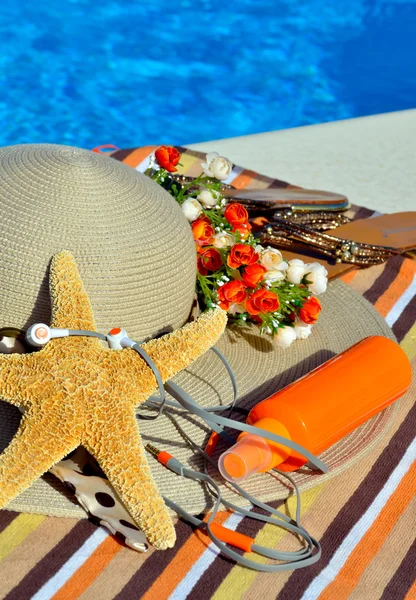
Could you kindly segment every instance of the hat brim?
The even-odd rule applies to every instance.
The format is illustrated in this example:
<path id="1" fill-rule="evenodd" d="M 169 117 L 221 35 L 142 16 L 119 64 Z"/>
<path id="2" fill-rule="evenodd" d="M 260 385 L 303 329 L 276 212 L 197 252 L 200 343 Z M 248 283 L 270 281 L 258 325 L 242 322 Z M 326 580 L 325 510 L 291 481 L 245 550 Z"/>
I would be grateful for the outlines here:
<path id="1" fill-rule="evenodd" d="M 216 345 L 225 355 L 235 374 L 239 391 L 239 406 L 249 408 L 367 336 L 380 335 L 394 339 L 392 331 L 372 305 L 361 296 L 340 281 L 331 283 L 321 300 L 323 308 L 319 321 L 314 327 L 311 336 L 306 340 L 298 340 L 287 350 L 276 348 L 267 337 L 261 336 L 257 327 L 242 329 L 229 328 Z M 377 445 L 387 433 L 394 420 L 398 402 L 396 402 L 328 449 L 319 457 L 328 465 L 328 473 L 323 474 L 304 468 L 292 475 L 301 490 L 320 484 L 349 468 Z M 174 379 L 203 406 L 226 404 L 232 401 L 232 385 L 222 363 L 213 352 L 208 352 Z M 31 512 L 56 516 L 85 517 L 85 513 L 56 478 L 47 474 L 10 503 L 7 508 L 21 512 Z M 161 492 L 195 515 L 211 507 L 210 495 L 199 484 L 179 477 L 154 461 L 149 460 L 152 472 Z M 182 462 L 197 470 L 203 469 L 202 459 L 195 454 L 170 419 L 164 415 L 154 421 L 139 421 L 139 427 L 145 441 L 167 450 Z M 260 474 L 249 479 L 244 486 L 249 493 L 264 501 L 278 500 L 288 495 L 287 485 L 273 472 L 269 474 Z M 20 417 L 18 410 L 0 401 L 0 450 L 6 447 L 16 430 Z M 209 436 L 209 430 L 198 418 L 177 412 L 176 416 L 187 433 L 197 445 L 204 446 Z M 218 481 L 226 498 L 237 504 L 246 504 L 246 500 L 235 494 L 218 475 Z M 217 454 L 225 449 L 221 445 L 217 450 Z"/>

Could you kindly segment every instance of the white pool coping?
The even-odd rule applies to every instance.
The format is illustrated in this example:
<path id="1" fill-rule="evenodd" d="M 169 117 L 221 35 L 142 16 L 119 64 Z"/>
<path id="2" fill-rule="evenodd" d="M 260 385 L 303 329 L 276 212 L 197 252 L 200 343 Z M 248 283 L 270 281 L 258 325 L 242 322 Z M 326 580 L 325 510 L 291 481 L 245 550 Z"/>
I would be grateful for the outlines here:
<path id="1" fill-rule="evenodd" d="M 217 151 L 237 164 L 267 175 L 306 187 L 343 193 L 354 203 L 385 213 L 409 210 L 416 210 L 416 109 L 323 124 L 194 144 L 188 147 L 202 151 Z"/>

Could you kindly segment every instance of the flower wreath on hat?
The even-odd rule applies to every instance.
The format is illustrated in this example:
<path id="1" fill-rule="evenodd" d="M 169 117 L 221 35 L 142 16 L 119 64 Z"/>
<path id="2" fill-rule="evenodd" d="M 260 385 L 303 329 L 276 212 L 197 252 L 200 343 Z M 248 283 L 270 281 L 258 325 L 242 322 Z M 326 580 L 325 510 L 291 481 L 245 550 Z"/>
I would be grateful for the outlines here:
<path id="1" fill-rule="evenodd" d="M 246 208 L 240 203 L 227 201 L 221 193 L 222 182 L 228 179 L 232 171 L 232 162 L 214 152 L 208 154 L 202 166 L 203 172 L 190 182 L 182 183 L 170 175 L 176 171 L 181 156 L 177 149 L 169 146 L 160 146 L 151 157 L 146 174 L 166 189 L 181 206 L 184 213 L 191 225 L 196 247 L 198 271 L 196 289 L 199 304 L 204 309 L 219 307 L 228 312 L 230 323 L 241 325 L 251 322 L 260 325 L 261 333 L 268 334 L 279 347 L 289 347 L 294 340 L 307 338 L 322 309 L 317 296 L 325 292 L 327 285 L 327 270 L 317 262 L 306 264 L 300 259 L 285 261 L 278 249 L 259 245 L 253 233 Z"/>

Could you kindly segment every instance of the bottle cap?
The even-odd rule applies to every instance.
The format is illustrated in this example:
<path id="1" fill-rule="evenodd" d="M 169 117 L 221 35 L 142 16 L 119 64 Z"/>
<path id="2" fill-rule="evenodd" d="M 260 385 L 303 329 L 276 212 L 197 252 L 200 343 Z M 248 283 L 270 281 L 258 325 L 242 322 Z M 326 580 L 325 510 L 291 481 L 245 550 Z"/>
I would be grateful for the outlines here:
<path id="1" fill-rule="evenodd" d="M 254 473 L 266 468 L 270 462 L 272 455 L 270 447 L 262 437 L 251 434 L 246 434 L 231 448 L 220 456 L 218 466 L 219 470 L 223 477 L 229 481 L 241 481 L 247 478 Z"/>
<path id="2" fill-rule="evenodd" d="M 218 464 L 219 471 L 226 480 L 236 482 L 245 480 L 254 473 L 262 471 L 267 471 L 275 467 L 284 461 L 290 455 L 291 450 L 285 446 L 276 442 L 270 441 L 258 435 L 243 432 L 239 437 L 237 443 L 220 456 Z M 261 418 L 253 426 L 263 429 L 281 436 L 290 439 L 290 435 L 284 425 L 275 419 L 271 418 Z"/>

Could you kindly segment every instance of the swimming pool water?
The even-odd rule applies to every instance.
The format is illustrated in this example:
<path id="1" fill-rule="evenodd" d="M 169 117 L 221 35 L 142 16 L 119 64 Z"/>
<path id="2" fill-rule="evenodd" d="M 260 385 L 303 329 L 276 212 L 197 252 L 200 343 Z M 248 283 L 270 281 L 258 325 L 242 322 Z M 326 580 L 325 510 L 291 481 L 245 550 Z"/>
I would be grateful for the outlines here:
<path id="1" fill-rule="evenodd" d="M 55 142 L 89 147 L 111 142 L 121 147 L 150 143 L 188 143 L 415 107 L 416 1 L 360 0 L 235 0 L 224 2 L 217 0 L 151 0 L 126 3 L 119 0 L 78 0 L 33 2 L 28 0 L 9 0 L 0 7 L 0 144 L 35 142 Z"/>

